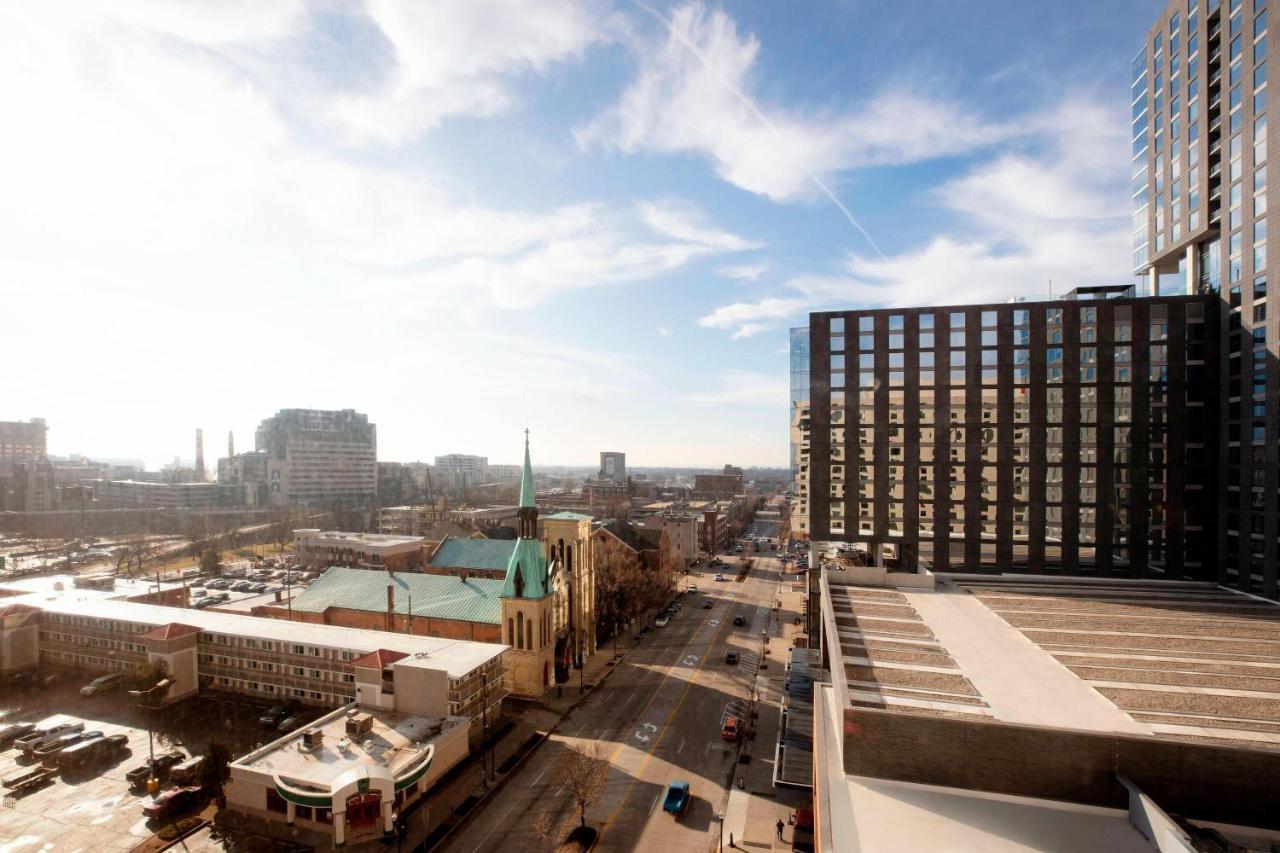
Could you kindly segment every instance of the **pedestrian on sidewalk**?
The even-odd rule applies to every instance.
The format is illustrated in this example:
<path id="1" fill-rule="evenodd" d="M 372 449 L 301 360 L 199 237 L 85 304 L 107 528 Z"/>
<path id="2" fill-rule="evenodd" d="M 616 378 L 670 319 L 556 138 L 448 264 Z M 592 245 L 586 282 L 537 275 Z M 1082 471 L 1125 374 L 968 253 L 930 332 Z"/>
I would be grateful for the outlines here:
<path id="1" fill-rule="evenodd" d="M 778 840 L 783 840 L 784 823 L 780 817 L 776 824 L 777 836 Z"/>

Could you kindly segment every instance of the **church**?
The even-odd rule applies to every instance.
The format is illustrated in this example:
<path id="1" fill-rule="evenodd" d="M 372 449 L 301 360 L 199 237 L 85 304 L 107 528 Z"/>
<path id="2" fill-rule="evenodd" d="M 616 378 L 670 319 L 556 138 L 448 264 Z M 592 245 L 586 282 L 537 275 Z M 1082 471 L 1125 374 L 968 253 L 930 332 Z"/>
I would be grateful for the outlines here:
<path id="1" fill-rule="evenodd" d="M 538 696 L 554 683 L 568 682 L 571 670 L 596 651 L 596 623 L 594 566 L 592 553 L 591 516 L 566 511 L 550 515 L 539 524 L 527 429 L 518 512 L 518 536 L 506 569 L 500 595 L 503 634 L 501 641 L 512 648 L 506 655 L 510 690 L 517 695 Z"/>
<path id="2" fill-rule="evenodd" d="M 421 571 L 396 571 L 338 566 L 331 568 L 288 603 L 255 608 L 256 615 L 318 623 L 482 642 L 496 642 L 511 646 L 504 656 L 508 690 L 517 696 L 538 697 L 554 684 L 569 682 L 573 669 L 596 650 L 596 596 L 591 515 L 560 511 L 541 520 L 537 511 L 528 435 L 526 430 L 516 540 L 447 538 L 436 546 Z"/>

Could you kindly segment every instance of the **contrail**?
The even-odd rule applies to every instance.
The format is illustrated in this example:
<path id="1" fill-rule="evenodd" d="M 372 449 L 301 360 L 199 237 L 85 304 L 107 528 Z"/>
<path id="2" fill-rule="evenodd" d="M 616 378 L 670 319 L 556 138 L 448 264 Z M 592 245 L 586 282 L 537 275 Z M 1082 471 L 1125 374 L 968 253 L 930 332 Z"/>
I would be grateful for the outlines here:
<path id="1" fill-rule="evenodd" d="M 778 131 L 773 122 L 761 112 L 749 97 L 726 80 L 708 60 L 696 45 L 675 29 L 673 25 L 662 13 L 639 0 L 631 0 L 632 4 L 660 21 L 671 36 L 677 39 L 696 57 L 710 74 L 763 124 L 777 136 Z M 801 167 L 808 178 L 840 211 L 851 225 L 855 228 L 882 259 L 889 260 L 870 235 L 829 187 L 815 174 L 802 165 Z"/>

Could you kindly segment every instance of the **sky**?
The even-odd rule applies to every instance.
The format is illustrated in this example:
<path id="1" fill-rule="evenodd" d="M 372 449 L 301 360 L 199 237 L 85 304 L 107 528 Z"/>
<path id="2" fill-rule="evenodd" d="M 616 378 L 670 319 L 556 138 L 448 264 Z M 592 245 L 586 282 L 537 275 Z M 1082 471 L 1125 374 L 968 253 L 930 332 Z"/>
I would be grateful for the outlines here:
<path id="1" fill-rule="evenodd" d="M 8 4 L 0 12 L 0 342 L 0 420 L 47 418 L 50 453 L 141 458 L 153 465 L 193 454 L 194 428 L 203 427 L 210 465 L 234 430 L 238 449 L 251 449 L 255 426 L 281 408 L 356 408 L 378 425 L 379 459 L 411 461 L 457 451 L 515 464 L 528 426 L 536 464 L 593 464 L 600 450 L 624 450 L 633 466 L 787 465 L 787 331 L 814 310 L 1036 298 L 1082 284 L 1129 283 L 1128 68 L 1160 6 L 1149 0 L 829 2 L 648 3 L 599 0 L 371 0 L 359 2 L 92 0 L 54 4 Z"/>

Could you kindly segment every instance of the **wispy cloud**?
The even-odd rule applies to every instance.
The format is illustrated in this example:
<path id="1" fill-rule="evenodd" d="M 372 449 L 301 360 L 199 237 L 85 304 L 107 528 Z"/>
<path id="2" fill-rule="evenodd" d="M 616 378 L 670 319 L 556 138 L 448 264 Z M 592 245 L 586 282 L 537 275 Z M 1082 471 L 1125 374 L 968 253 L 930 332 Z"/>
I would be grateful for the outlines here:
<path id="1" fill-rule="evenodd" d="M 345 95 L 334 102 L 329 117 L 344 127 L 355 141 L 403 142 L 435 126 L 448 115 L 488 115 L 508 109 L 513 98 L 509 80 L 523 73 L 541 73 L 557 63 L 578 59 L 589 46 L 606 38 L 605 31 L 610 14 L 602 4 L 588 0 L 528 0 L 515 9 L 502 0 L 433 0 L 427 3 L 410 0 L 369 0 L 368 13 L 390 45 L 393 62 L 386 78 L 369 91 Z"/>
<path id="2" fill-rule="evenodd" d="M 1016 128 L 983 120 L 961 106 L 905 90 L 885 90 L 841 113 L 832 114 L 766 105 L 753 94 L 753 77 L 760 44 L 754 36 L 739 34 L 734 20 L 722 11 L 708 12 L 700 2 L 675 9 L 658 44 L 643 40 L 635 46 L 640 69 L 617 103 L 576 132 L 580 144 L 610 146 L 626 152 L 649 151 L 702 154 L 711 160 L 721 178 L 745 190 L 779 201 L 793 201 L 826 190 L 825 181 L 845 170 L 869 166 L 902 164 L 965 152 L 1009 136 Z"/>
<path id="3" fill-rule="evenodd" d="M 847 255 L 833 274 L 791 278 L 775 295 L 723 305 L 698 320 L 702 326 L 730 330 L 736 339 L 800 319 L 809 311 L 840 306 L 884 306 L 1003 301 L 1016 296 L 1045 297 L 1051 279 L 1057 293 L 1077 285 L 1130 281 L 1124 194 L 1125 130 L 1099 103 L 1078 97 L 1022 121 L 1035 145 L 1015 152 L 1002 152 L 937 187 L 932 197 L 959 217 L 953 230 L 936 235 L 922 245 L 887 257 L 855 253 Z"/>
<path id="4" fill-rule="evenodd" d="M 659 326 L 657 330 L 658 335 L 662 337 L 669 337 L 673 336 L 674 332 L 670 327 L 664 326 Z"/>

